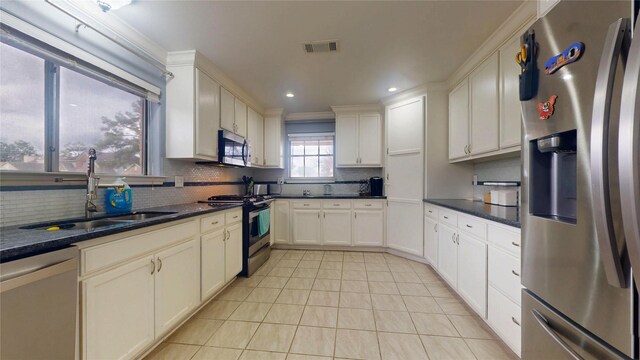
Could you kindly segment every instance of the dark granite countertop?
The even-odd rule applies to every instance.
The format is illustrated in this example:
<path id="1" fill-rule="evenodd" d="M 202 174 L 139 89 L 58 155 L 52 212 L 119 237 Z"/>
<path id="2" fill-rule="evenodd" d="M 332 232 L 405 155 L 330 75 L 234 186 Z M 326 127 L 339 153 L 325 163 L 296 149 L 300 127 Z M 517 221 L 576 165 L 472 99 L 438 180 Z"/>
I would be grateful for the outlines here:
<path id="1" fill-rule="evenodd" d="M 285 199 L 386 199 L 386 196 L 361 196 L 357 194 L 344 194 L 322 195 L 321 194 L 315 195 L 310 195 L 306 196 L 302 195 L 288 195 L 272 195 L 272 197 L 278 199 L 278 198 Z"/>
<path id="2" fill-rule="evenodd" d="M 519 207 L 507 207 L 485 204 L 481 201 L 477 201 L 460 199 L 424 199 L 424 202 L 440 206 L 489 220 L 515 227 L 520 228 L 520 218 Z"/>
<path id="3" fill-rule="evenodd" d="M 219 211 L 241 206 L 236 204 L 212 207 L 206 204 L 193 203 L 189 204 L 174 205 L 145 209 L 139 209 L 134 212 L 153 211 L 176 212 L 148 219 L 90 229 L 76 229 L 50 231 L 34 229 L 23 229 L 24 226 L 30 226 L 30 224 L 0 228 L 0 263 L 27 257 L 64 248 L 78 242 L 133 230 L 186 218 Z M 42 223 L 43 226 L 51 226 L 65 222 L 79 221 L 84 219 L 64 219 L 57 222 Z M 104 218 L 104 216 L 99 216 L 94 219 Z"/>

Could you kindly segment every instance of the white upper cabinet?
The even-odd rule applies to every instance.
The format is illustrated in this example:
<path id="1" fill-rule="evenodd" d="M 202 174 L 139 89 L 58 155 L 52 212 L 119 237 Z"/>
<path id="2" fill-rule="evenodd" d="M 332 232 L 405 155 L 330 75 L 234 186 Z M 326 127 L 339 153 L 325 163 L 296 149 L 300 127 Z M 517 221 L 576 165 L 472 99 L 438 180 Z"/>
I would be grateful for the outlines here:
<path id="1" fill-rule="evenodd" d="M 220 127 L 225 130 L 233 132 L 235 131 L 235 98 L 233 94 L 221 86 L 220 97 Z"/>
<path id="2" fill-rule="evenodd" d="M 423 111 L 424 104 L 421 99 L 413 99 L 409 101 L 388 107 L 387 134 L 388 155 L 401 155 L 406 154 L 417 153 L 422 152 L 424 135 L 422 130 L 423 128 L 424 115 Z"/>
<path id="3" fill-rule="evenodd" d="M 284 124 L 281 111 L 277 112 L 279 113 L 266 114 L 264 120 L 264 156 L 263 167 L 284 168 Z"/>
<path id="4" fill-rule="evenodd" d="M 235 111 L 234 116 L 235 114 L 234 121 L 235 125 L 234 132 L 239 135 L 246 138 L 247 134 L 247 104 L 237 98 L 235 98 L 235 104 L 234 102 Z"/>
<path id="5" fill-rule="evenodd" d="M 468 156 L 469 134 L 469 84 L 467 78 L 449 94 L 449 160 L 462 158 Z"/>
<path id="6" fill-rule="evenodd" d="M 499 149 L 499 107 L 498 84 L 499 60 L 498 53 L 494 53 L 491 57 L 484 61 L 469 77 L 471 140 L 468 150 L 470 155 L 482 154 Z"/>
<path id="7" fill-rule="evenodd" d="M 264 165 L 264 145 L 263 141 L 264 137 L 264 118 L 249 106 L 247 114 L 247 139 L 249 140 L 251 157 L 251 166 L 260 166 Z"/>
<path id="8" fill-rule="evenodd" d="M 176 77 L 167 83 L 166 136 L 166 152 L 167 158 L 217 161 L 217 131 L 220 125 L 220 85 L 192 64 L 188 66 L 168 66 L 167 69 L 173 72 Z"/>
<path id="9" fill-rule="evenodd" d="M 367 106 L 334 106 L 332 108 L 336 114 L 336 167 L 382 167 L 382 116 L 375 107 Z"/>
<path id="10" fill-rule="evenodd" d="M 349 114 L 347 115 L 336 115 L 336 166 L 342 167 L 347 166 L 358 166 L 358 114 Z"/>
<path id="11" fill-rule="evenodd" d="M 521 106 L 519 98 L 519 75 L 521 71 L 520 66 L 515 62 L 514 55 L 520 51 L 520 37 L 516 37 L 500 48 L 499 52 L 500 56 L 500 148 L 502 149 L 521 145 Z"/>

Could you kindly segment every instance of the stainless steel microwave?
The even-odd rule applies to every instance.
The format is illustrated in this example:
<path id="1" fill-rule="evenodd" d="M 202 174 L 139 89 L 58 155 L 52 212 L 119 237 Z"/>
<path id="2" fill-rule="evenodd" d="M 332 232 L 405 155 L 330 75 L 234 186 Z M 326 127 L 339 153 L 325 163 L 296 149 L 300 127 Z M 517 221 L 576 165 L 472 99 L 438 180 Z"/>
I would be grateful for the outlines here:
<path id="1" fill-rule="evenodd" d="M 250 146 L 247 140 L 244 138 L 231 132 L 224 130 L 218 130 L 218 160 L 221 164 L 244 167 L 246 166 L 250 166 Z"/>

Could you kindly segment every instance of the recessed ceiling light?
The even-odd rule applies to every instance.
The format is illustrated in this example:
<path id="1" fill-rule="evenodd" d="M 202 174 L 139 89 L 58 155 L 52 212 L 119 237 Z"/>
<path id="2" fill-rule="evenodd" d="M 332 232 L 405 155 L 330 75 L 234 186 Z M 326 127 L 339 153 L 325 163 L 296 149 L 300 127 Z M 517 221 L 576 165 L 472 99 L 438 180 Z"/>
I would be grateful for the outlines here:
<path id="1" fill-rule="evenodd" d="M 96 0 L 97 3 L 100 8 L 103 12 L 107 12 L 111 10 L 116 10 L 124 6 L 131 4 L 131 0 Z"/>
<path id="2" fill-rule="evenodd" d="M 398 90 L 396 87 L 391 87 L 387 90 L 390 92 L 394 92 Z"/>
<path id="3" fill-rule="evenodd" d="M 289 93 L 286 93 L 286 97 L 292 98 L 296 95 L 291 92 L 287 92 Z"/>

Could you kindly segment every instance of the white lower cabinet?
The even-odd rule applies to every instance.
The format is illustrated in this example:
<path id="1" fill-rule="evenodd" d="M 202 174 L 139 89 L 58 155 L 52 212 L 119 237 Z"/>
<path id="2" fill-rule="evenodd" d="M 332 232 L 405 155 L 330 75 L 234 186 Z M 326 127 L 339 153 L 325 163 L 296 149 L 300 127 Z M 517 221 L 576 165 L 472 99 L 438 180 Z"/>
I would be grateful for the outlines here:
<path id="1" fill-rule="evenodd" d="M 434 268 L 438 268 L 438 222 L 434 220 L 427 216 L 425 216 L 424 223 L 424 257 Z"/>
<path id="2" fill-rule="evenodd" d="M 460 294 L 475 311 L 482 317 L 486 318 L 487 290 L 487 244 L 461 232 L 457 237 L 458 249 L 458 278 L 457 289 Z"/>
<path id="3" fill-rule="evenodd" d="M 155 295 L 155 329 L 156 337 L 163 335 L 170 330 L 192 310 L 199 304 L 200 271 L 199 264 L 199 245 L 194 239 L 160 252 L 156 254 Z"/>
<path id="4" fill-rule="evenodd" d="M 242 223 L 237 223 L 226 228 L 225 255 L 225 282 L 228 282 L 236 276 L 242 271 L 242 253 L 243 249 Z"/>
<path id="5" fill-rule="evenodd" d="M 226 283 L 225 270 L 225 246 L 226 230 L 223 228 L 201 237 L 201 257 L 202 261 L 201 288 L 201 301 L 205 300 L 217 292 Z"/>
<path id="6" fill-rule="evenodd" d="M 274 242 L 276 244 L 288 244 L 290 241 L 291 226 L 290 217 L 290 202 L 287 200 L 276 200 L 272 205 L 274 220 L 275 227 L 273 235 L 275 237 Z"/>
<path id="7" fill-rule="evenodd" d="M 154 289 L 154 254 L 134 261 L 122 266 L 93 277 L 82 282 L 83 325 L 83 359 L 123 359 L 132 358 L 154 342 L 155 337 L 154 330 L 154 304 L 155 300 Z"/>
<path id="8" fill-rule="evenodd" d="M 322 211 L 322 244 L 327 245 L 332 245 L 351 246 L 351 210 L 340 210 L 331 209 Z"/>
<path id="9" fill-rule="evenodd" d="M 299 245 L 321 245 L 320 231 L 321 229 L 320 218 L 320 210 L 310 210 L 294 209 L 292 218 L 293 228 L 293 243 Z"/>
<path id="10" fill-rule="evenodd" d="M 491 326 L 496 332 L 519 357 L 521 353 L 521 308 L 516 304 L 501 293 L 492 286 L 488 286 L 488 321 Z"/>
<path id="11" fill-rule="evenodd" d="M 441 223 L 439 224 L 438 241 L 438 270 L 442 276 L 453 288 L 457 288 L 458 256 L 458 247 L 456 241 L 456 231 L 457 230 Z"/>
<path id="12" fill-rule="evenodd" d="M 354 210 L 353 235 L 353 246 L 384 246 L 384 214 L 383 210 L 358 210 Z"/>

